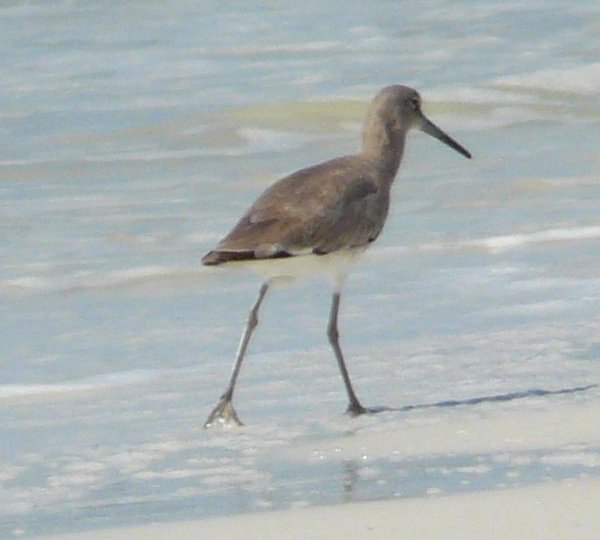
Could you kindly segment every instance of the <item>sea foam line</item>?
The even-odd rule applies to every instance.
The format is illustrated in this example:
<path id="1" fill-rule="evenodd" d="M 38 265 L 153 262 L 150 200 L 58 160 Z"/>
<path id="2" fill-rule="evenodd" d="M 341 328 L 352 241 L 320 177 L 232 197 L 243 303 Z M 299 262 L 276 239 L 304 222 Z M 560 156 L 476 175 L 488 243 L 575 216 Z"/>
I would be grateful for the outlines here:
<path id="1" fill-rule="evenodd" d="M 0 400 L 24 397 L 63 394 L 69 394 L 101 390 L 123 386 L 127 386 L 142 383 L 151 380 L 159 378 L 162 372 L 158 370 L 132 370 L 88 377 L 80 379 L 57 383 L 23 384 L 10 384 L 0 385 Z"/>
<path id="2" fill-rule="evenodd" d="M 587 240 L 600 238 L 600 226 L 589 226 L 585 227 L 563 228 L 548 229 L 531 233 L 502 235 L 481 239 L 462 242 L 460 244 L 464 246 L 473 246 L 486 248 L 493 252 L 500 252 L 530 244 L 550 242 L 570 241 L 577 240 Z"/>
<path id="3" fill-rule="evenodd" d="M 96 289 L 125 286 L 155 279 L 168 280 L 173 280 L 179 277 L 198 274 L 197 270 L 163 266 L 143 266 L 139 267 L 110 271 L 106 273 L 87 271 L 58 276 L 37 276 L 25 275 L 0 282 L 0 289 L 17 290 L 28 292 L 39 293 L 61 291 L 70 291 L 90 289 Z"/>
<path id="4" fill-rule="evenodd" d="M 548 69 L 515 75 L 504 76 L 496 79 L 495 84 L 501 87 L 509 87 L 529 89 L 537 89 L 547 91 L 569 92 L 590 95 L 597 94 L 600 90 L 600 61 L 566 69 Z"/>
<path id="5" fill-rule="evenodd" d="M 369 251 L 369 257 L 375 259 L 407 253 L 413 251 L 437 251 L 470 248 L 485 249 L 493 253 L 498 253 L 532 244 L 543 243 L 600 239 L 600 226 L 587 226 L 583 227 L 561 228 L 549 229 L 527 233 L 508 234 L 453 242 L 432 242 L 422 243 L 411 246 L 404 245 L 381 247 L 376 247 Z"/>

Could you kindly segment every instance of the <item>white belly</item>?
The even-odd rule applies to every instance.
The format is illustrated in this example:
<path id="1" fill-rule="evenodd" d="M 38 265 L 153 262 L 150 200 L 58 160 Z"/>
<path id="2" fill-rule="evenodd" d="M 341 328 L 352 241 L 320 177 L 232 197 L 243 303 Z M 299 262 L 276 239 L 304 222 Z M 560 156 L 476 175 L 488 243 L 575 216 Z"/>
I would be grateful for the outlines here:
<path id="1" fill-rule="evenodd" d="M 271 280 L 276 282 L 290 280 L 305 279 L 315 277 L 323 277 L 329 279 L 338 291 L 341 287 L 343 282 L 359 255 L 365 252 L 365 247 L 351 250 L 341 250 L 324 255 L 317 255 L 311 254 L 269 259 L 257 259 L 245 261 L 233 261 L 224 265 L 229 268 L 237 268 L 251 270 L 267 280 Z"/>

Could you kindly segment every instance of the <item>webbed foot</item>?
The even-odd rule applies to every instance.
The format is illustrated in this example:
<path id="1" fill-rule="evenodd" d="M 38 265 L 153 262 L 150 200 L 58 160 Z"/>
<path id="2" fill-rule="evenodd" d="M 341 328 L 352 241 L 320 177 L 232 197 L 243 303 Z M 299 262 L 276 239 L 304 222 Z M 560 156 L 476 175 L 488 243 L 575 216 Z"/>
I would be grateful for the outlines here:
<path id="1" fill-rule="evenodd" d="M 346 415 L 347 414 L 353 417 L 356 417 L 369 412 L 369 410 L 365 408 L 357 401 L 353 402 L 350 402 L 346 411 Z"/>
<path id="2" fill-rule="evenodd" d="M 225 398 L 221 398 L 216 407 L 212 410 L 204 424 L 205 429 L 215 426 L 213 425 L 229 426 L 233 425 L 242 426 L 243 424 L 239 418 L 234 408 L 230 399 Z"/>
<path id="3" fill-rule="evenodd" d="M 376 414 L 387 411 L 392 410 L 388 407 L 380 406 L 373 407 L 369 407 L 365 408 L 358 402 L 354 403 L 350 403 L 346 411 L 346 414 L 355 417 L 366 414 Z"/>

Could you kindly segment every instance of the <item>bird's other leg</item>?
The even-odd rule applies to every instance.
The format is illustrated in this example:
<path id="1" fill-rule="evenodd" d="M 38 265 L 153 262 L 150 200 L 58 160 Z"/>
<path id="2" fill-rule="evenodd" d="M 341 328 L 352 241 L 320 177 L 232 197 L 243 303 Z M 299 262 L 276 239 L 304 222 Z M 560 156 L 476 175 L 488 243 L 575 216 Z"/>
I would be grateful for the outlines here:
<path id="1" fill-rule="evenodd" d="M 339 291 L 335 291 L 332 298 L 327 334 L 337 360 L 347 393 L 349 401 L 347 412 L 354 416 L 366 413 L 367 411 L 360 403 L 353 389 L 349 375 L 347 370 L 339 343 L 339 335 L 337 323 L 341 293 Z"/>
<path id="2" fill-rule="evenodd" d="M 239 425 L 243 425 L 238 416 L 233 406 L 232 402 L 235 386 L 245 354 L 248 345 L 253 331 L 258 324 L 258 311 L 269 287 L 269 282 L 264 282 L 261 287 L 256 301 L 249 313 L 246 319 L 246 325 L 241 337 L 229 382 L 227 388 L 220 398 L 219 402 L 216 407 L 212 410 L 204 424 L 204 428 L 208 428 L 217 423 L 222 424 L 226 424 L 233 423 Z"/>

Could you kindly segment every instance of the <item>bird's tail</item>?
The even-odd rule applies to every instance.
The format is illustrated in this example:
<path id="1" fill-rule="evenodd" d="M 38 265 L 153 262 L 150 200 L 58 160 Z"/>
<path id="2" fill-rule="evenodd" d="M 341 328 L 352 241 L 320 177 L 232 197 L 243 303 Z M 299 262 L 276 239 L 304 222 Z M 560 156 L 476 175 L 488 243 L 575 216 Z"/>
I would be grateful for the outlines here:
<path id="1" fill-rule="evenodd" d="M 213 266 L 229 262 L 255 259 L 255 255 L 253 250 L 241 251 L 226 251 L 212 250 L 202 257 L 202 264 L 208 266 Z"/>
<path id="2" fill-rule="evenodd" d="M 293 256 L 291 254 L 282 250 L 273 253 L 268 256 L 257 256 L 257 252 L 254 250 L 241 250 L 237 251 L 219 250 L 212 250 L 205 255 L 202 259 L 202 264 L 208 266 L 213 266 L 229 262 L 262 259 L 270 259 L 290 257 Z"/>

